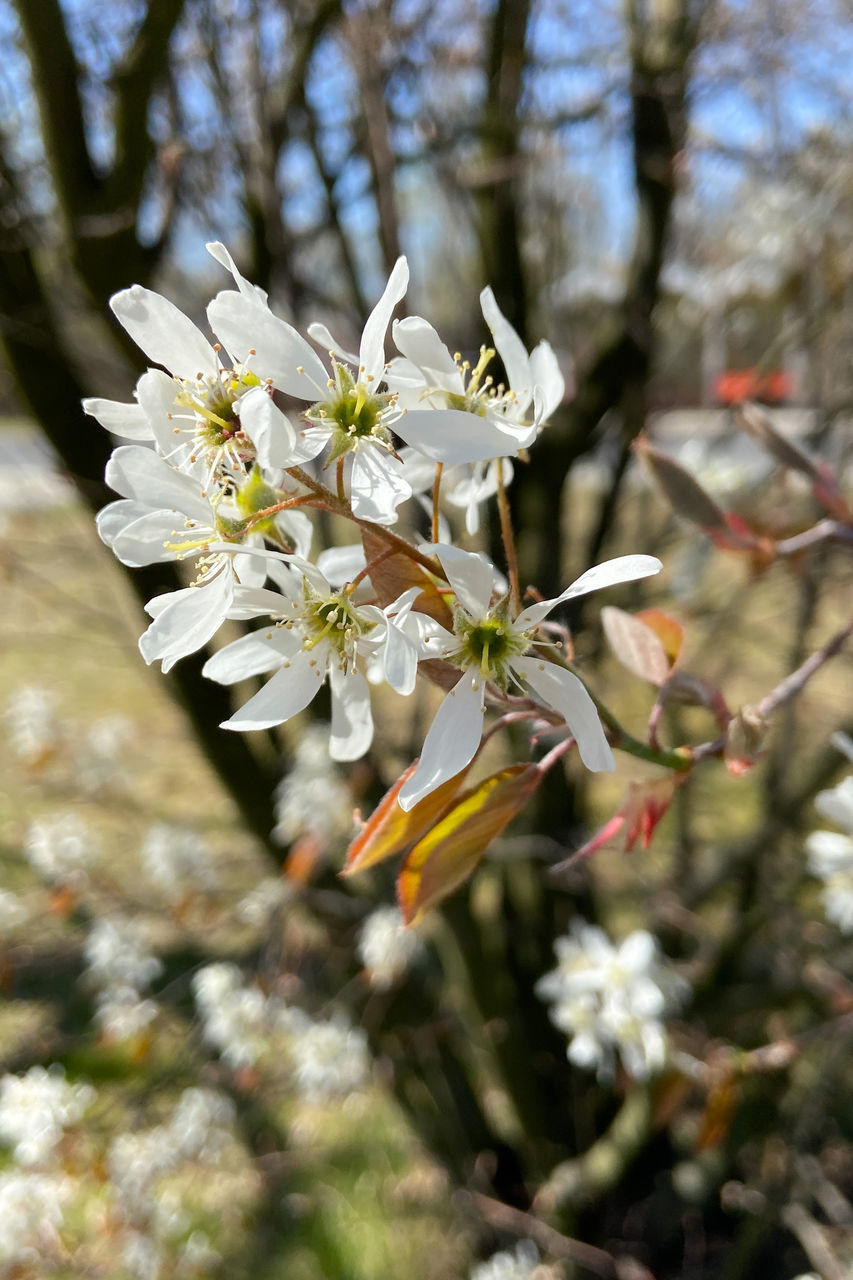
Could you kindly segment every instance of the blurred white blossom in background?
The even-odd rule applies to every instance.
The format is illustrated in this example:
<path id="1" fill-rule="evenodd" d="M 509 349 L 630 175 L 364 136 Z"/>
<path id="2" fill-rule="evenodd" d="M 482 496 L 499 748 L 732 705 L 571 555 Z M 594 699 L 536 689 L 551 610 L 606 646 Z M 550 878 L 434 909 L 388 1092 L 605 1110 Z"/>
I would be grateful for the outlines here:
<path id="1" fill-rule="evenodd" d="M 368 915 L 361 927 L 358 942 L 358 955 L 368 974 L 370 985 L 379 990 L 388 989 L 405 974 L 411 965 L 423 951 L 423 941 L 413 929 L 405 927 L 401 911 L 397 907 L 385 905 L 378 908 Z"/>
<path id="2" fill-rule="evenodd" d="M 190 889 L 212 891 L 218 887 L 218 879 L 209 844 L 199 832 L 166 823 L 158 822 L 150 826 L 143 837 L 141 848 L 142 865 L 149 880 L 172 901 Z"/>
<path id="3" fill-rule="evenodd" d="M 474 1267 L 470 1273 L 470 1280 L 530 1280 L 539 1263 L 539 1253 L 534 1243 L 527 1240 L 518 1243 L 513 1251 L 499 1251 L 486 1261 Z"/>
<path id="4" fill-rule="evenodd" d="M 617 1053 L 628 1076 L 642 1081 L 663 1067 L 668 1054 L 668 1039 L 663 1017 L 675 1010 L 689 992 L 688 983 L 673 970 L 661 953 L 656 939 L 646 931 L 635 931 L 616 948 L 601 928 L 576 920 L 567 934 L 554 941 L 559 966 L 538 981 L 535 993 L 551 1005 L 550 1019 L 569 1038 L 568 1057 L 577 1066 L 595 1070 L 600 1080 L 613 1079 Z"/>
<path id="5" fill-rule="evenodd" d="M 7 733 L 13 751 L 26 766 L 33 767 L 43 763 L 57 747 L 62 737 L 62 727 L 57 715 L 55 696 L 51 691 L 38 686 L 28 684 L 21 686 L 13 693 L 4 710 Z"/>
<path id="6" fill-rule="evenodd" d="M 39 1065 L 33 1067 L 24 1075 L 5 1074 L 0 1081 L 0 1141 L 11 1147 L 14 1160 L 23 1166 L 41 1165 L 51 1160 L 66 1128 L 78 1123 L 95 1098 L 95 1090 L 89 1084 L 68 1082 L 61 1066 L 55 1065 L 48 1069 Z"/>
<path id="7" fill-rule="evenodd" d="M 352 827 L 352 796 L 340 773 L 329 756 L 329 725 L 323 721 L 306 726 L 299 735 L 292 766 L 277 787 L 275 795 L 275 825 L 273 836 L 277 843 L 287 845 L 304 836 L 314 836 L 325 848 L 336 840 L 343 842 L 349 841 Z"/>
<path id="8" fill-rule="evenodd" d="M 79 888 L 87 882 L 87 870 L 98 857 L 98 847 L 94 834 L 84 822 L 71 812 L 67 811 L 32 823 L 26 835 L 24 849 L 28 861 L 40 878 L 49 884 Z"/>
<path id="9" fill-rule="evenodd" d="M 853 933 L 853 774 L 846 776 L 835 788 L 818 793 L 814 801 L 820 815 L 845 830 L 838 832 L 819 830 L 814 832 L 805 840 L 809 869 L 812 875 L 823 881 L 823 903 L 826 916 L 845 933 Z"/>

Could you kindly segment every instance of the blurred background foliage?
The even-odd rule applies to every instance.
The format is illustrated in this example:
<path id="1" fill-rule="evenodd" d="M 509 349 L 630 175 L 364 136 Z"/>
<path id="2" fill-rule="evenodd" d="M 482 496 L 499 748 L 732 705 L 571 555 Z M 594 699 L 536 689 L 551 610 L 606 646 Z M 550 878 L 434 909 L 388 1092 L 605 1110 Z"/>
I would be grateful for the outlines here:
<path id="1" fill-rule="evenodd" d="M 142 364 L 106 308 L 111 293 L 136 281 L 164 292 L 197 318 L 219 279 L 202 246 L 219 238 L 294 324 L 320 319 L 355 334 L 400 251 L 413 267 L 409 310 L 429 315 L 453 349 L 474 351 L 482 338 L 476 296 L 487 281 L 526 345 L 549 338 L 572 385 L 563 406 L 512 486 L 524 578 L 546 596 L 602 555 L 641 549 L 666 560 L 665 580 L 642 595 L 686 624 L 689 668 L 723 689 L 733 709 L 760 696 L 844 621 L 852 575 L 840 549 L 822 545 L 770 568 L 715 553 L 638 480 L 630 445 L 646 429 L 730 508 L 779 538 L 814 522 L 811 496 L 731 432 L 726 403 L 763 392 L 809 449 L 843 474 L 850 452 L 853 184 L 850 83 L 853 25 L 843 0 L 314 0 L 0 0 L 0 329 L 6 448 L 3 696 L 12 708 L 24 682 L 52 689 L 77 726 L 33 756 L 9 751 L 2 832 L 10 885 L 29 905 L 6 947 L 7 1072 L 54 1060 L 100 1085 L 101 1133 L 66 1153 L 69 1173 L 95 1169 L 108 1125 L 155 1123 L 192 1082 L 211 1081 L 233 1101 L 235 1134 L 224 1195 L 245 1206 L 223 1230 L 215 1206 L 199 1212 L 212 1246 L 180 1262 L 116 1262 L 109 1236 L 11 1265 L 21 1274 L 123 1274 L 366 1277 L 463 1275 L 470 1257 L 529 1236 L 561 1274 L 635 1277 L 849 1276 L 853 1149 L 849 1067 L 850 951 L 823 919 L 801 850 L 816 793 L 839 778 L 844 759 L 826 743 L 851 714 L 849 657 L 819 676 L 802 707 L 785 708 L 761 764 L 742 781 L 712 769 L 683 785 L 650 853 L 627 860 L 607 849 L 556 882 L 545 873 L 620 805 L 631 770 L 593 784 L 555 774 L 473 883 L 428 925 L 428 956 L 402 986 L 376 992 L 364 979 L 354 939 L 371 906 L 391 896 L 387 877 L 346 892 L 336 878 L 343 839 L 297 841 L 294 897 L 242 924 L 236 908 L 255 883 L 280 870 L 274 791 L 297 741 L 220 733 L 229 695 L 199 678 L 202 654 L 156 682 L 135 665 L 138 601 L 178 584 L 168 564 L 121 577 L 100 555 L 80 509 L 27 466 L 37 423 L 85 507 L 102 506 L 109 439 L 79 407 L 84 395 L 127 397 Z M 553 963 L 552 941 L 577 913 L 617 934 L 648 927 L 694 983 L 681 1046 L 707 1067 L 701 1088 L 682 1077 L 611 1086 L 572 1066 L 533 984 Z M 194 1023 L 191 975 L 222 956 L 234 958 L 255 990 L 343 1011 L 366 1032 L 376 1064 L 373 1091 L 346 1105 L 306 1101 L 266 1063 L 222 1064 Z M 164 967 L 154 984 L 160 1019 L 131 1052 L 93 1048 L 92 999 L 79 984 L 92 922 L 117 911 L 145 919 Z M 158 899 L 136 882 L 140 840 L 155 819 L 205 831 L 222 883 Z M 80 881 L 51 880 L 25 852 L 28 826 L 63 802 L 94 825 L 110 855 Z M 127 761 L 133 784 L 80 779 L 86 725 L 119 706 L 131 721 L 129 741 L 101 751 Z M 389 718 L 386 747 L 350 778 L 347 798 L 368 808 L 416 749 L 417 729 Z M 573 618 L 576 646 L 600 671 L 624 720 L 641 725 L 649 696 L 603 655 L 593 614 Z M 710 736 L 697 709 L 674 709 L 665 729 L 672 743 Z M 780 1043 L 795 1046 L 772 1061 L 741 1056 Z M 90 1234 L 100 1194 L 95 1177 L 83 1212 Z M 186 718 L 157 698 L 167 682 Z"/>

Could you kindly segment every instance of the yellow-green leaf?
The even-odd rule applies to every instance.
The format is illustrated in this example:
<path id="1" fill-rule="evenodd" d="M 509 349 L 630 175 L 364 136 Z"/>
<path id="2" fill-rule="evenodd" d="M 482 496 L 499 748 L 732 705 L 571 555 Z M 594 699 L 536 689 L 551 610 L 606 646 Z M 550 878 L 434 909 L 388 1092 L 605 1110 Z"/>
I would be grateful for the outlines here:
<path id="1" fill-rule="evenodd" d="M 460 796 L 447 813 L 409 853 L 398 877 L 398 897 L 404 918 L 407 924 L 446 897 L 471 875 L 491 842 L 520 810 L 540 781 L 541 773 L 536 765 L 515 765 L 497 772 Z"/>
<path id="2" fill-rule="evenodd" d="M 349 847 L 341 874 L 347 875 L 360 871 L 392 856 L 417 840 L 436 823 L 460 790 L 467 773 L 467 768 L 420 801 L 408 812 L 403 811 L 397 802 L 399 791 L 417 767 L 417 760 L 406 769 L 385 795 Z"/>

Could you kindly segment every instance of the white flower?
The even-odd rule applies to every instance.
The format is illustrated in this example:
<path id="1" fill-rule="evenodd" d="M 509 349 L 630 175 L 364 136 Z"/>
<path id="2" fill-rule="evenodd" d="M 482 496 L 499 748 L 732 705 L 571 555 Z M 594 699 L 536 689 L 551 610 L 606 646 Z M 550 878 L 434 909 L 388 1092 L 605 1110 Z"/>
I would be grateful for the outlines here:
<path id="1" fill-rule="evenodd" d="M 539 1263 L 538 1250 L 533 1242 L 526 1240 L 518 1243 L 513 1251 L 501 1251 L 495 1254 L 485 1262 L 477 1265 L 470 1271 L 470 1280 L 529 1280 Z"/>
<path id="2" fill-rule="evenodd" d="M 617 1050 L 628 1075 L 642 1081 L 662 1068 L 667 1058 L 668 1043 L 663 1017 L 677 1006 L 688 990 L 686 982 L 662 958 L 656 940 L 646 931 L 636 931 L 615 948 L 603 930 L 576 920 L 568 934 L 554 941 L 559 966 L 536 983 L 536 995 L 551 1004 L 550 1016 L 555 1025 L 569 1037 L 568 1056 L 575 1065 L 595 1070 L 602 1081 L 612 1078 Z"/>
<path id="3" fill-rule="evenodd" d="M 80 784 L 88 791 L 96 791 L 108 784 L 119 785 L 126 783 L 125 757 L 126 749 L 133 737 L 133 724 L 125 715 L 117 714 L 103 717 L 95 721 L 88 727 L 75 755 L 75 766 Z"/>
<path id="4" fill-rule="evenodd" d="M 149 449 L 130 445 L 115 449 L 106 468 L 106 482 L 124 497 L 100 511 L 97 521 L 99 535 L 123 563 L 135 568 L 158 561 L 197 557 L 198 574 L 193 585 L 155 597 L 145 607 L 154 620 L 138 644 L 147 663 L 161 659 L 166 672 L 177 660 L 205 645 L 228 616 L 253 616 L 243 603 L 248 591 L 263 584 L 271 563 L 266 556 L 251 553 L 262 548 L 263 536 L 258 532 L 245 533 L 246 520 L 237 502 L 218 494 L 213 500 L 201 493 L 197 481 L 176 471 Z M 304 515 L 293 513 L 299 548 L 304 550 L 311 530 L 303 526 Z M 223 547 L 222 538 L 238 540 Z"/>
<path id="5" fill-rule="evenodd" d="M 148 948 L 140 935 L 138 926 L 125 918 L 117 915 L 101 918 L 92 925 L 85 945 L 86 973 L 91 983 L 102 990 L 114 987 L 130 987 L 138 992 L 144 990 L 162 972 L 163 964 Z"/>
<path id="6" fill-rule="evenodd" d="M 42 1164 L 52 1156 L 66 1128 L 77 1123 L 96 1097 L 91 1085 L 68 1082 L 61 1067 L 55 1066 L 48 1070 L 41 1066 L 35 1066 L 22 1076 L 7 1074 L 0 1081 L 0 1141 L 13 1147 L 14 1160 L 23 1165 Z"/>
<path id="7" fill-rule="evenodd" d="M 252 367 L 262 368 L 275 387 L 303 400 L 315 402 L 305 415 L 310 425 L 298 442 L 306 457 L 315 457 L 330 444 L 330 461 L 349 455 L 347 483 L 354 516 L 383 524 L 395 523 L 397 507 L 411 494 L 395 454 L 390 429 L 399 415 L 395 396 L 378 390 L 385 376 L 385 338 L 394 308 L 406 292 L 409 271 L 405 258 L 398 259 L 381 297 L 366 321 L 358 354 L 342 351 L 323 325 L 311 325 L 308 332 L 332 354 L 332 377 L 295 329 L 271 313 L 265 301 L 241 289 L 220 293 L 207 310 L 210 323 L 232 353 L 245 360 L 253 348 Z"/>
<path id="8" fill-rule="evenodd" d="M 337 760 L 356 760 L 368 750 L 374 733 L 368 685 L 362 669 L 378 659 L 388 683 L 400 693 L 409 694 L 414 687 L 420 650 L 411 633 L 418 630 L 409 611 L 420 590 L 413 587 L 384 611 L 374 606 L 356 606 L 346 590 L 335 592 L 317 567 L 295 556 L 289 562 L 299 570 L 298 584 L 294 578 L 290 596 L 279 597 L 283 624 L 270 631 L 256 631 L 224 647 L 204 665 L 205 676 L 228 685 L 254 675 L 275 671 L 270 681 L 222 726 L 238 730 L 265 729 L 285 722 L 309 705 L 328 675 L 331 688 L 332 711 L 329 753 Z"/>
<path id="9" fill-rule="evenodd" d="M 51 884 L 78 886 L 86 880 L 86 870 L 96 858 L 98 851 L 94 836 L 84 822 L 71 813 L 64 813 L 46 820 L 33 822 L 28 831 L 25 842 L 25 853 L 30 864 L 40 877 Z"/>
<path id="10" fill-rule="evenodd" d="M 326 1022 L 316 1022 L 306 1019 L 302 1028 L 293 1036 L 290 1047 L 294 1080 L 299 1093 L 309 1101 L 320 1102 L 349 1094 L 362 1087 L 369 1080 L 370 1064 L 365 1033 L 361 1028 L 354 1028 L 341 1016 Z"/>
<path id="11" fill-rule="evenodd" d="M 208 250 L 233 273 L 239 292 L 219 295 L 207 311 L 215 332 L 218 315 L 224 323 L 219 333 L 232 354 L 241 353 L 232 368 L 223 364 L 220 346 L 213 346 L 189 318 L 162 296 L 137 284 L 114 295 L 109 304 L 119 321 L 152 362 L 172 372 L 149 368 L 136 385 L 136 405 L 89 398 L 83 408 L 111 432 L 128 440 L 154 441 L 160 454 L 178 468 L 206 478 L 207 485 L 221 468 L 239 476 L 255 461 L 267 472 L 303 462 L 314 456 L 284 414 L 273 406 L 265 387 L 273 383 L 297 396 L 306 379 L 295 368 L 317 360 L 309 344 L 287 325 L 287 343 L 269 341 L 269 314 L 264 293 L 243 280 L 223 246 L 211 243 Z M 227 301 L 239 298 L 249 310 L 238 339 L 234 333 Z"/>
<path id="12" fill-rule="evenodd" d="M 226 1063 L 233 1069 L 255 1065 L 269 1050 L 272 1035 L 287 1023 L 288 1011 L 282 1002 L 267 996 L 257 988 L 244 986 L 242 972 L 234 965 L 224 961 L 202 967 L 193 980 L 193 991 L 201 1018 L 205 1039 L 216 1048 Z"/>
<path id="13" fill-rule="evenodd" d="M 74 1185 L 69 1177 L 58 1173 L 22 1172 L 12 1170 L 0 1173 L 0 1265 L 22 1264 L 33 1274 L 32 1269 L 42 1257 L 55 1252 L 59 1244 L 59 1231 L 63 1224 L 64 1211 L 73 1194 Z"/>
<path id="14" fill-rule="evenodd" d="M 233 1102 L 223 1094 L 207 1088 L 190 1087 L 183 1091 L 170 1120 L 169 1126 L 181 1156 L 190 1159 L 215 1155 L 225 1146 L 232 1136 L 235 1108 Z"/>
<path id="15" fill-rule="evenodd" d="M 334 768 L 329 757 L 329 724 L 318 722 L 305 727 L 298 735 L 293 764 L 276 788 L 275 797 L 276 824 L 272 837 L 279 843 L 288 845 L 303 835 L 311 835 L 327 846 L 335 838 L 348 839 L 352 826 L 352 796 L 339 771 Z"/>
<path id="16" fill-rule="evenodd" d="M 823 901 L 827 918 L 845 933 L 853 933 L 853 773 L 834 788 L 819 793 L 815 799 L 815 806 L 823 817 L 846 829 L 844 833 L 820 830 L 814 832 L 805 840 L 810 873 L 824 882 Z"/>
<path id="17" fill-rule="evenodd" d="M 14 892 L 0 889 L 0 938 L 29 919 L 29 913 Z"/>
<path id="18" fill-rule="evenodd" d="M 25 685 L 18 688 L 11 697 L 5 709 L 4 715 L 13 752 L 28 766 L 38 766 L 53 753 L 62 737 L 61 726 L 56 713 L 56 699 L 50 691 L 33 685 Z"/>
<path id="19" fill-rule="evenodd" d="M 243 923 L 259 928 L 266 926 L 274 912 L 286 904 L 293 894 L 293 890 L 288 881 L 281 877 L 268 877 L 263 879 L 237 904 L 236 915 Z"/>
<path id="20" fill-rule="evenodd" d="M 190 886 L 211 890 L 217 886 L 217 875 L 211 860 L 211 850 L 205 838 L 198 832 L 165 823 L 155 823 L 150 826 L 144 835 L 141 848 L 141 861 L 147 875 L 151 881 L 171 898 L 178 896 Z"/>
<path id="21" fill-rule="evenodd" d="M 392 362 L 387 382 L 397 392 L 407 412 L 394 428 L 405 441 L 436 462 L 453 465 L 513 456 L 533 443 L 543 422 L 561 402 L 565 384 L 550 345 L 543 341 L 529 356 L 515 331 L 500 311 L 489 287 L 481 293 L 482 310 L 507 373 L 510 387 L 494 387 L 492 378 L 485 372 L 496 350 L 482 347 L 475 368 L 451 355 L 432 326 L 418 316 L 394 323 L 393 338 L 404 358 Z"/>
<path id="22" fill-rule="evenodd" d="M 399 803 L 406 811 L 471 762 L 482 737 L 485 689 L 490 680 L 506 691 L 511 679 L 529 687 L 542 702 L 562 716 L 576 740 L 581 758 L 590 770 L 613 770 L 613 758 L 591 697 L 578 677 L 556 664 L 528 655 L 537 625 L 561 602 L 608 586 L 657 573 L 662 566 L 656 558 L 639 555 L 619 557 L 590 569 L 555 598 L 528 606 L 511 619 L 504 600 L 493 606 L 494 570 L 481 556 L 440 544 L 424 548 L 436 553 L 455 593 L 457 605 L 453 636 L 446 632 L 436 641 L 433 653 L 442 645 L 441 656 L 463 669 L 463 675 L 442 702 L 426 738 L 417 769 L 399 793 Z"/>
<path id="23" fill-rule="evenodd" d="M 404 975 L 423 949 L 423 942 L 415 930 L 405 927 L 402 914 L 397 907 L 385 906 L 376 909 L 363 921 L 358 940 L 358 955 L 368 974 L 371 987 L 380 990 L 390 988 Z"/>
<path id="24" fill-rule="evenodd" d="M 97 994 L 95 1001 L 96 1006 L 94 1020 L 106 1041 L 115 1043 L 135 1040 L 145 1033 L 158 1014 L 159 1008 L 154 1000 L 141 998 L 136 987 L 116 983 L 108 986 Z"/>

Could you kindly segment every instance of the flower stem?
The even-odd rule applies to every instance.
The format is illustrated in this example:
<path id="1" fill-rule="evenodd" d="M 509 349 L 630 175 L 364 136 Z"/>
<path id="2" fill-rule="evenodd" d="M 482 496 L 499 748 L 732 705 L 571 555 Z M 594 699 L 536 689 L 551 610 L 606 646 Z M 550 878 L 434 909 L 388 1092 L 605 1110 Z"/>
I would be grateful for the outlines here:
<path id="1" fill-rule="evenodd" d="M 439 462 L 436 465 L 436 470 L 433 491 L 432 530 L 432 540 L 435 544 L 440 541 L 439 534 L 439 508 L 440 490 L 443 467 L 443 463 Z"/>
<path id="2" fill-rule="evenodd" d="M 520 590 L 516 549 L 510 508 L 504 481 L 503 459 L 498 458 L 497 463 L 497 497 L 502 539 L 510 583 L 511 605 L 514 615 L 520 611 Z"/>

